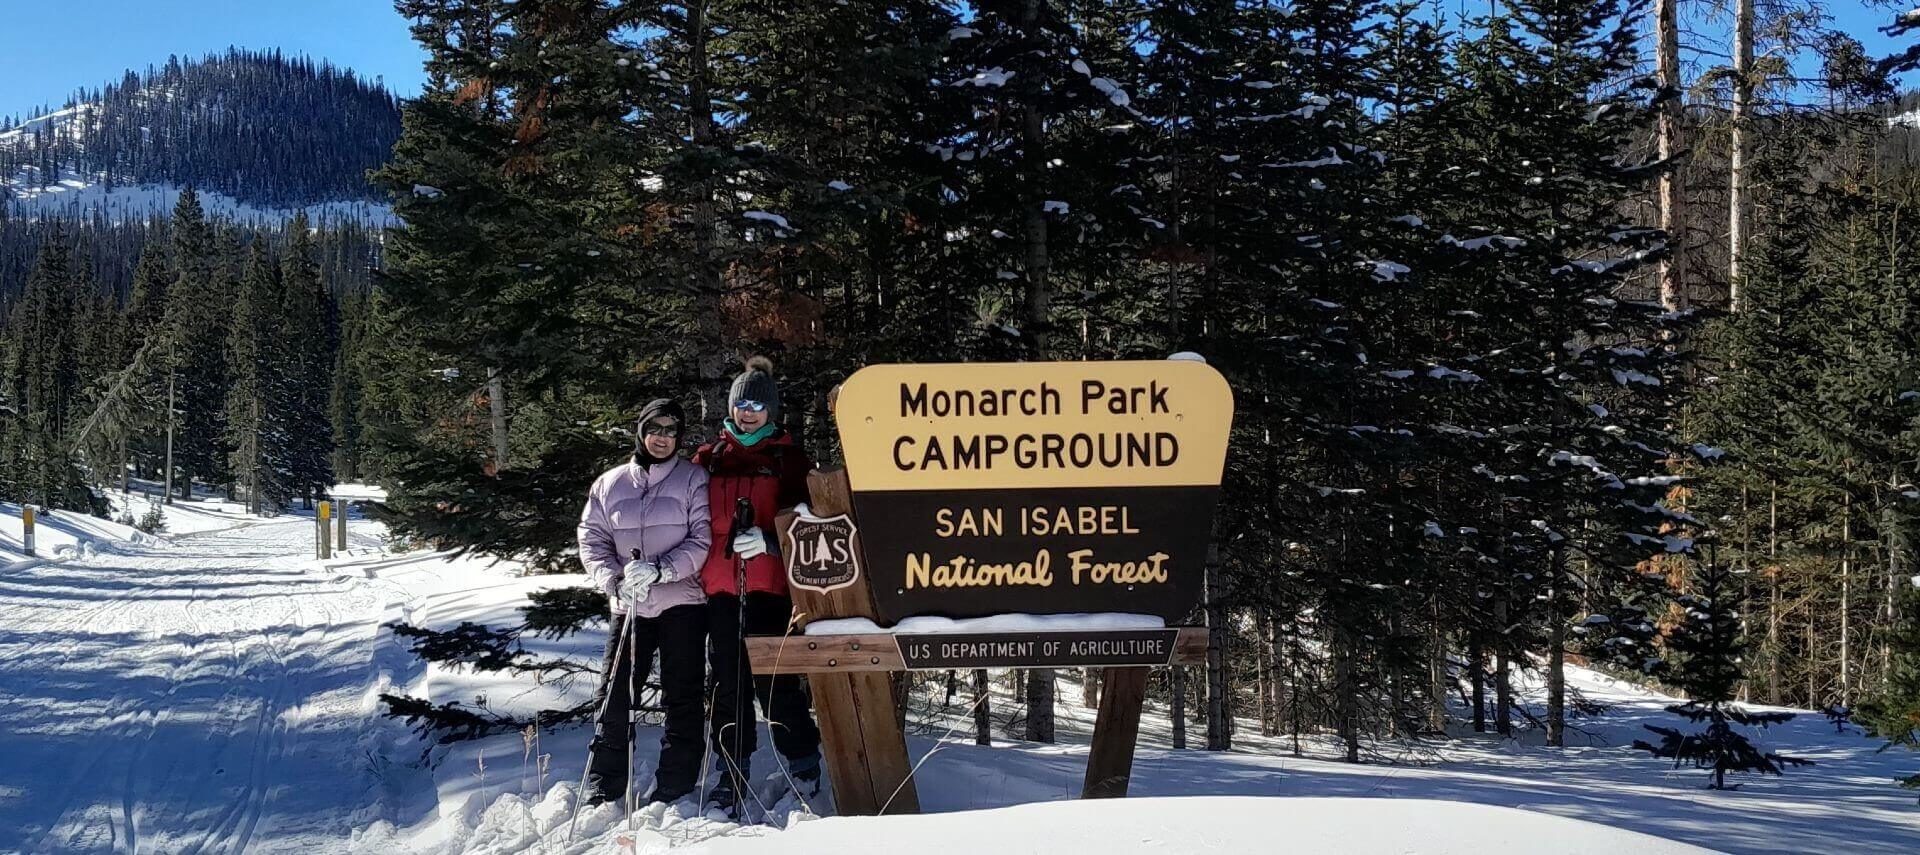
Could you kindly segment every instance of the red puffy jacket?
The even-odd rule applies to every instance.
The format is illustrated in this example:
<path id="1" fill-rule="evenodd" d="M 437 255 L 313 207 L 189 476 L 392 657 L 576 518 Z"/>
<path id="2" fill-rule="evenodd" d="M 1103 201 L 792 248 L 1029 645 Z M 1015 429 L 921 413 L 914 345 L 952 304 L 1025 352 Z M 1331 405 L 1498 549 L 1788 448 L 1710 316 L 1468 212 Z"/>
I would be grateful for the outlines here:
<path id="1" fill-rule="evenodd" d="M 698 449 L 692 460 L 710 473 L 709 496 L 713 542 L 701 570 L 702 586 L 707 595 L 737 595 L 736 558 L 727 555 L 738 498 L 745 497 L 752 502 L 755 524 L 766 534 L 770 547 L 778 549 L 775 514 L 808 500 L 807 477 L 814 463 L 783 429 L 751 446 L 742 445 L 724 429 L 716 439 Z M 746 578 L 748 591 L 785 595 L 789 592 L 783 560 L 771 552 L 747 561 Z"/>

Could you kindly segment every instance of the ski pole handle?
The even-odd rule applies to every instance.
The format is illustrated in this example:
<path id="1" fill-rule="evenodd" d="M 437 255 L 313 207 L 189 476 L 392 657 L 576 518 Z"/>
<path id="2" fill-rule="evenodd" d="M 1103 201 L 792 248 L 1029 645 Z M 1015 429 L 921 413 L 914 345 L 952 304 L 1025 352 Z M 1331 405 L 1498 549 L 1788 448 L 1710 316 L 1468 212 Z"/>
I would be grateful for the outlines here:
<path id="1" fill-rule="evenodd" d="M 734 515 L 730 524 L 724 556 L 731 558 L 735 556 L 735 551 L 733 545 L 734 538 L 754 525 L 754 513 L 751 501 L 748 497 L 739 497 L 736 503 Z"/>

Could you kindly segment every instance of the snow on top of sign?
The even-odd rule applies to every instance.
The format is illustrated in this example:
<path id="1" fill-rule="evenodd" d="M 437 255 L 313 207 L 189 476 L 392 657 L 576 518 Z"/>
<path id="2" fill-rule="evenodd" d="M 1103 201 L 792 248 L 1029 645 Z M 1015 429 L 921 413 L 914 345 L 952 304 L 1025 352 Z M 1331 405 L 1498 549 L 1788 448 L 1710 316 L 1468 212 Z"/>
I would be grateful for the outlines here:
<path id="1" fill-rule="evenodd" d="M 381 486 L 356 483 L 341 483 L 333 486 L 329 492 L 334 499 L 351 500 L 387 501 L 388 497 L 387 491 Z"/>
<path id="2" fill-rule="evenodd" d="M 965 619 L 924 616 L 904 618 L 891 628 L 882 628 L 868 618 L 847 618 L 813 621 L 806 628 L 806 635 L 872 634 L 956 634 L 1002 632 L 1048 632 L 1147 629 L 1165 628 L 1166 621 L 1158 616 L 1122 613 L 1072 613 L 1043 615 L 1023 614 L 1007 614 Z"/>

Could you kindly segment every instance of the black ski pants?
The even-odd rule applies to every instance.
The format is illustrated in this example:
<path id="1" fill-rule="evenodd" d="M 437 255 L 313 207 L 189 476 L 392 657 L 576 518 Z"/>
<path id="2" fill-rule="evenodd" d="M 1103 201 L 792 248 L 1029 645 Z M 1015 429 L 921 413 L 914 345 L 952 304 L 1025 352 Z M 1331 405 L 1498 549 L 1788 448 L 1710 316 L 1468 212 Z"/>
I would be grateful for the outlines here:
<path id="1" fill-rule="evenodd" d="M 660 685 L 665 721 L 653 793 L 654 800 L 672 801 L 692 791 L 697 783 L 703 751 L 702 728 L 706 610 L 703 605 L 689 604 L 670 608 L 654 618 L 613 617 L 601 671 L 606 676 L 595 702 L 601 711 L 589 749 L 588 793 L 611 800 L 622 798 L 626 792 L 630 738 L 629 712 L 634 697 L 648 678 L 656 651 L 661 661 Z M 627 650 L 620 650 L 619 639 L 623 623 L 628 634 Z"/>
<path id="2" fill-rule="evenodd" d="M 723 593 L 708 597 L 710 661 L 715 683 L 711 724 L 715 748 L 722 769 L 733 758 L 741 758 L 741 768 L 757 748 L 757 726 L 753 702 L 740 702 L 742 678 L 751 674 L 743 644 L 739 639 L 740 599 Z M 752 676 L 753 692 L 770 725 L 775 749 L 790 761 L 818 755 L 821 736 L 810 710 L 810 697 L 799 675 Z M 784 595 L 750 592 L 746 598 L 746 635 L 784 635 L 792 615 L 792 601 Z"/>

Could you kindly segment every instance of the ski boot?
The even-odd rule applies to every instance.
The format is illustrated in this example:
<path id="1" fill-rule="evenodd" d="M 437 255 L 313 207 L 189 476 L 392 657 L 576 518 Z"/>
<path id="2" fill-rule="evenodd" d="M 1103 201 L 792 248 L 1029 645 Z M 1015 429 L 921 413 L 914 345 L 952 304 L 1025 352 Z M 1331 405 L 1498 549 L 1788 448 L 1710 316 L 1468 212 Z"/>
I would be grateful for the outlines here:
<path id="1" fill-rule="evenodd" d="M 791 777 L 794 790 L 797 796 L 804 802 L 810 803 L 817 799 L 821 791 L 822 779 L 822 768 L 820 754 L 816 753 L 807 757 L 789 760 L 788 773 Z"/>
<path id="2" fill-rule="evenodd" d="M 723 772 L 719 774 L 718 780 L 707 796 L 702 811 L 707 817 L 736 822 L 742 821 L 744 813 L 741 801 L 741 787 L 744 781 L 736 780 L 736 776 L 730 772 Z M 746 770 L 740 769 L 741 777 L 745 778 Z"/>

